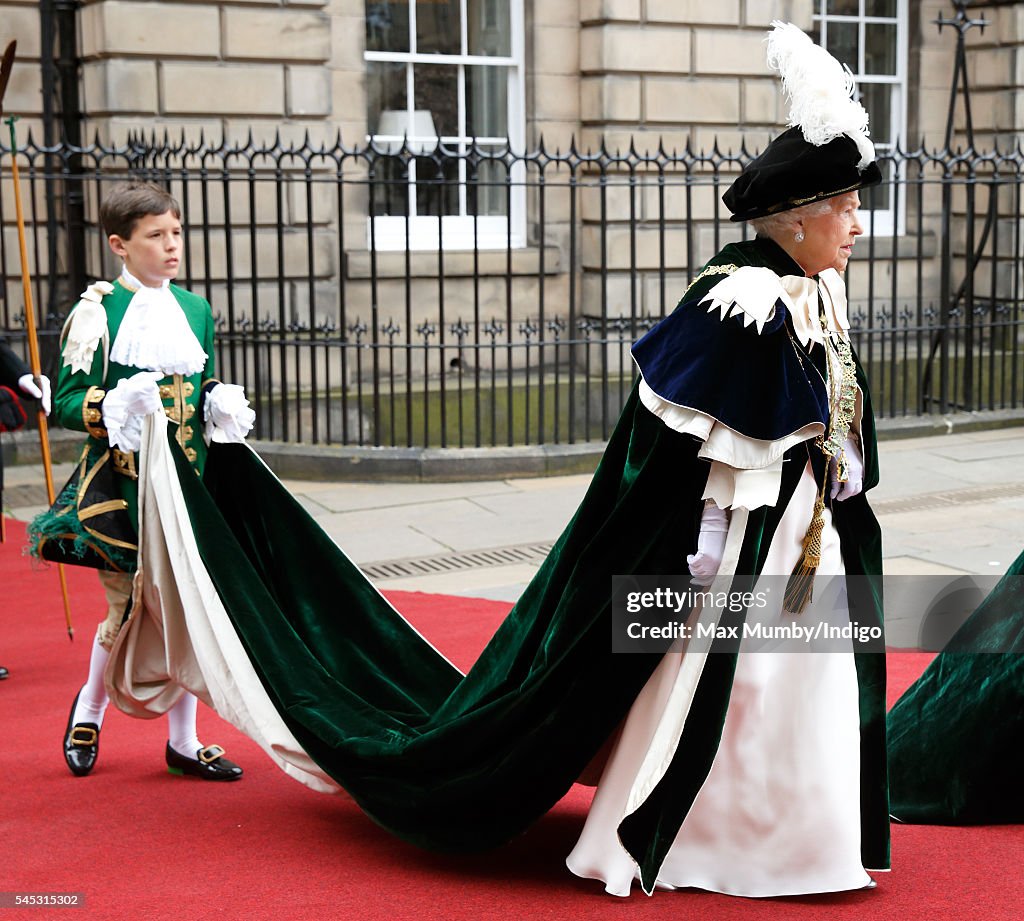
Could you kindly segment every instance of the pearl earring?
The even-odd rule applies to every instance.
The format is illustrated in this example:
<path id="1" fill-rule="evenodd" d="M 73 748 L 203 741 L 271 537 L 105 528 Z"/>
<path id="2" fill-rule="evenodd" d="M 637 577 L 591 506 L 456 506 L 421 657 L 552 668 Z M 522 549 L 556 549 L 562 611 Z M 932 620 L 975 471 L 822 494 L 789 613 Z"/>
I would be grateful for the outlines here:
<path id="1" fill-rule="evenodd" d="M 794 238 L 797 243 L 800 243 L 804 241 L 805 237 L 804 233 L 802 231 L 799 231 L 795 234 Z"/>

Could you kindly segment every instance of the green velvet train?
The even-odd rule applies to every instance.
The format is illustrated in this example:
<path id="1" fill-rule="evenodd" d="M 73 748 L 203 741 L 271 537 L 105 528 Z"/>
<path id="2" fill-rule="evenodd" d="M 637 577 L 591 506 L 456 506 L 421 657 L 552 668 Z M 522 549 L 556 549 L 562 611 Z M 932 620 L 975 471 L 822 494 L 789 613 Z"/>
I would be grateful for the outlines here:
<path id="1" fill-rule="evenodd" d="M 1024 553 L 1016 559 L 1003 578 L 920 677 L 899 699 L 888 715 L 891 812 L 895 818 L 910 823 L 962 825 L 1024 822 L 1024 786 L 1020 783 L 1024 757 Z"/>

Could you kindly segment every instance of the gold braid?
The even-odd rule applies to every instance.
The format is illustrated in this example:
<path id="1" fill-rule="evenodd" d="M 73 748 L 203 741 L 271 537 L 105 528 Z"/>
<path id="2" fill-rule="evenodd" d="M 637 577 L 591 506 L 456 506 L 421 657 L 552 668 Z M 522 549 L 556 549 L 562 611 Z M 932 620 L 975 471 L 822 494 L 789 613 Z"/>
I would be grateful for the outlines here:
<path id="1" fill-rule="evenodd" d="M 822 379 L 829 393 L 829 424 L 827 432 L 815 439 L 815 444 L 827 458 L 837 458 L 837 478 L 844 483 L 848 475 L 844 446 L 850 430 L 855 412 L 857 387 L 856 368 L 849 341 L 841 336 L 833 337 L 827 327 L 826 317 L 823 310 L 819 317 L 825 340 L 832 345 L 842 370 L 838 387 L 833 387 L 834 380 L 830 362 L 826 361 L 827 380 L 812 362 L 812 366 Z M 784 611 L 801 615 L 813 598 L 813 581 L 821 559 L 821 540 L 824 528 L 824 497 L 828 482 L 827 471 L 822 486 L 816 498 L 812 518 L 802 543 L 801 556 L 788 581 L 784 597 Z M 790 332 L 790 339 L 802 368 L 807 373 L 799 348 Z"/>

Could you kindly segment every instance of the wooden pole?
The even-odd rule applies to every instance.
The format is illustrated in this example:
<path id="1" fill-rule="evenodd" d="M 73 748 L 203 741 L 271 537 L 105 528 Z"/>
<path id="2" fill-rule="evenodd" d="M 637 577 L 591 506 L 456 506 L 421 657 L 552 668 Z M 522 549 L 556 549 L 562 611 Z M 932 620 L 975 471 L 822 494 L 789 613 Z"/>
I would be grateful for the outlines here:
<path id="1" fill-rule="evenodd" d="M 25 321 L 31 373 L 38 383 L 41 376 L 41 365 L 31 288 L 31 277 L 28 259 L 25 227 L 17 159 L 16 116 L 10 116 L 5 120 L 10 130 L 12 177 L 24 299 Z M 46 412 L 40 407 L 37 417 L 40 440 L 40 447 L 49 505 L 55 504 L 55 496 Z M 70 640 L 74 639 L 69 594 L 64 564 L 57 563 L 62 594 L 67 632 Z M 2 88 L 5 88 L 13 61 L 16 42 L 10 42 L 3 57 L 3 74 L 0 83 L 0 112 L 2 114 Z"/>

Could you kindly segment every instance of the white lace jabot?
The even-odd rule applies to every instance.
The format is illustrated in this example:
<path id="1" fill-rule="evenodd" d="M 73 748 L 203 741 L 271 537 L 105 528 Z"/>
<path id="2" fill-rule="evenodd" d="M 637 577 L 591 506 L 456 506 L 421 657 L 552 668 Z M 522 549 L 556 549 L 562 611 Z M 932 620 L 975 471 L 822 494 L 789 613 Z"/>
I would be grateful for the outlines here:
<path id="1" fill-rule="evenodd" d="M 208 357 L 194 334 L 180 305 L 169 288 L 169 282 L 165 280 L 159 288 L 146 287 L 124 267 L 120 280 L 130 289 L 136 289 L 127 309 L 110 352 L 110 359 L 118 364 L 171 374 L 191 375 L 202 372 Z"/>

